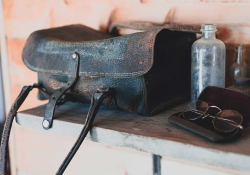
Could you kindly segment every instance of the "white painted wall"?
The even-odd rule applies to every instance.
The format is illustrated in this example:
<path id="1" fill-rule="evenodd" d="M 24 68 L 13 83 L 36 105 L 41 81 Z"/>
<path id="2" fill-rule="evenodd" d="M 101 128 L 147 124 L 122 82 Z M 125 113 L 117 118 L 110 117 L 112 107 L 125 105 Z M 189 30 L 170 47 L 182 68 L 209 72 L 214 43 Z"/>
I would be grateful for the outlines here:
<path id="1" fill-rule="evenodd" d="M 82 155 L 76 154 L 76 156 L 66 170 L 64 174 L 67 175 L 77 174 L 98 175 L 152 175 L 152 156 L 151 154 L 124 148 L 114 146 L 110 146 L 103 144 L 85 141 L 83 147 L 79 150 Z M 247 175 L 247 173 L 235 172 L 231 170 L 220 169 L 216 167 L 183 161 L 176 159 L 164 157 L 162 159 L 162 175 Z M 36 164 L 37 168 L 33 167 L 29 169 L 22 169 L 22 165 L 17 171 L 17 175 L 39 175 L 44 173 L 38 171 L 43 165 Z M 77 172 L 75 172 L 76 168 L 75 165 L 78 164 L 78 166 L 80 161 L 82 168 L 77 167 Z M 54 166 L 55 170 L 57 168 L 55 164 Z M 30 159 L 31 157 L 27 157 L 25 158 Z M 55 151 L 54 154 L 58 154 Z M 49 172 L 50 174 L 53 172 Z"/>
<path id="2" fill-rule="evenodd" d="M 152 154 L 134 150 L 127 148 L 123 148 L 115 146 L 110 146 L 106 144 L 98 143 L 86 140 L 82 145 L 70 163 L 64 174 L 65 175 L 79 175 L 83 174 L 90 175 L 152 175 Z M 17 167 L 17 175 L 49 175 L 55 173 L 75 141 L 76 138 L 57 134 L 21 126 L 15 124 L 15 129 L 16 143 L 15 147 L 16 155 L 15 159 Z M 200 163 L 182 160 L 175 158 L 163 157 L 161 160 L 162 175 L 250 175 L 250 173 L 240 172 L 235 170 L 222 168 Z M 165 149 L 170 149 L 169 147 L 165 147 Z M 146 141 L 145 144 L 149 144 Z"/>

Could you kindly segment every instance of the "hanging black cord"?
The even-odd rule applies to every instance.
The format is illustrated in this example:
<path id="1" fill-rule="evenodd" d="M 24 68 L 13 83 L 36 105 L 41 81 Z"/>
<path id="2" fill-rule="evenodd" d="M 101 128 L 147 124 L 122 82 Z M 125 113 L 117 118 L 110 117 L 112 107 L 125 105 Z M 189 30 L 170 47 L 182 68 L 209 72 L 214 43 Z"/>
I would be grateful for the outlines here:
<path id="1" fill-rule="evenodd" d="M 62 175 L 65 170 L 70 162 L 81 145 L 86 136 L 90 129 L 97 113 L 100 107 L 103 100 L 107 97 L 110 92 L 110 90 L 108 89 L 104 92 L 99 92 L 99 91 L 92 96 L 90 108 L 85 121 L 85 124 L 77 140 L 74 145 L 71 149 L 67 156 L 59 168 L 56 174 L 57 175 Z"/>

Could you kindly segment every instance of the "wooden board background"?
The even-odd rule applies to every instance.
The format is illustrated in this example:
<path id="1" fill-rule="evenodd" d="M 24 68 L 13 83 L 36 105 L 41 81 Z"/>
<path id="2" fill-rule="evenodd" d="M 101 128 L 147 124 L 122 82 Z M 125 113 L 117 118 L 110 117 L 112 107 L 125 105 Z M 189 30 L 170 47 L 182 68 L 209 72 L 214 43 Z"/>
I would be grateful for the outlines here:
<path id="1" fill-rule="evenodd" d="M 165 111 L 160 114 L 153 117 L 146 117 L 140 116 L 123 111 L 111 110 L 105 107 L 101 107 L 93 124 L 93 127 L 86 139 L 94 142 L 106 144 L 113 146 L 123 147 L 163 156 L 174 158 L 188 162 L 204 164 L 223 169 L 229 169 L 233 172 L 240 174 L 242 172 L 250 173 L 250 151 L 249 147 L 250 143 L 250 128 L 245 129 L 239 140 L 232 142 L 220 144 L 217 144 L 198 136 L 192 132 L 182 129 L 168 121 L 169 116 L 183 109 L 186 104 L 184 104 Z M 63 107 L 59 107 L 56 112 L 52 128 L 45 132 L 41 125 L 45 111 L 46 105 L 39 106 L 39 107 L 23 111 L 18 114 L 16 118 L 17 123 L 22 126 L 27 130 L 31 128 L 38 130 L 42 130 L 44 134 L 49 133 L 54 133 L 65 136 L 77 138 L 82 129 L 82 124 L 85 121 L 89 106 L 88 104 L 72 104 L 66 103 Z M 75 163 L 70 166 L 76 166 L 76 169 L 85 169 L 80 166 L 77 167 Z M 41 173 L 44 169 L 34 165 Z M 24 154 L 25 148 L 18 153 Z M 85 146 L 85 141 L 81 146 L 82 150 Z M 47 152 L 41 151 L 43 154 L 48 156 Z M 17 144 L 16 149 L 21 148 Z M 37 156 L 41 160 L 43 160 L 41 156 Z M 143 162 L 138 162 L 139 167 L 142 163 Z M 25 138 L 17 138 L 22 140 Z M 48 163 L 45 167 L 49 167 Z M 46 174 L 52 174 L 52 172 Z M 54 167 L 56 170 L 57 166 Z"/>

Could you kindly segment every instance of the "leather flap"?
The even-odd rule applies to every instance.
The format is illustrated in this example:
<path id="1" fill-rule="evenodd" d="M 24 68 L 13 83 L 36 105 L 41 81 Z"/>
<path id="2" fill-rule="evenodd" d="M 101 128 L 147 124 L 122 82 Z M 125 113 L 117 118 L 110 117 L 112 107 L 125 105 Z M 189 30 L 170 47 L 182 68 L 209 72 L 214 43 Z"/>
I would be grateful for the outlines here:
<path id="1" fill-rule="evenodd" d="M 96 76 L 120 78 L 128 78 L 140 76 L 148 72 L 151 68 L 153 64 L 154 48 L 155 39 L 160 29 L 123 36 L 117 37 L 104 33 L 95 30 L 82 25 L 71 25 L 62 27 L 37 31 L 31 34 L 27 41 L 23 51 L 23 60 L 27 67 L 34 71 L 53 74 L 68 75 L 68 62 L 69 58 L 73 52 L 77 52 L 80 56 L 79 74 L 86 76 Z"/>

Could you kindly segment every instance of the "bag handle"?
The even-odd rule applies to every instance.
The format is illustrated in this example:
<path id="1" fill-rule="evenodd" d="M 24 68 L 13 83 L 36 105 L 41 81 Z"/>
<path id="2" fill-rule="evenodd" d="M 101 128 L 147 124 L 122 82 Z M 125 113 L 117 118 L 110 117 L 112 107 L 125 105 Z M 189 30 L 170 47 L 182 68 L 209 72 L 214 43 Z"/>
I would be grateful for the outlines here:
<path id="1" fill-rule="evenodd" d="M 69 57 L 68 74 L 68 79 L 65 85 L 59 89 L 57 90 L 52 94 L 50 99 L 47 105 L 45 112 L 44 119 L 42 123 L 43 128 L 47 130 L 51 127 L 52 127 L 53 120 L 55 109 L 57 105 L 59 100 L 63 100 L 62 97 L 69 89 L 73 88 L 76 82 L 77 82 L 79 71 L 80 58 L 77 52 L 75 52 Z"/>
<path id="2" fill-rule="evenodd" d="M 91 99 L 91 103 L 90 108 L 87 115 L 84 126 L 77 140 L 74 145 L 71 149 L 67 156 L 59 168 L 56 174 L 57 175 L 62 175 L 65 170 L 75 154 L 81 145 L 85 138 L 87 134 L 91 128 L 96 115 L 100 107 L 103 100 L 108 97 L 111 92 L 112 91 L 108 88 L 101 88 L 103 89 L 99 89 L 96 93 L 94 93 Z"/>
<path id="3" fill-rule="evenodd" d="M 106 98 L 111 94 L 111 90 L 108 88 L 102 88 L 92 95 L 92 96 L 90 108 L 85 121 L 85 124 L 76 142 L 70 151 L 60 167 L 57 172 L 56 175 L 62 175 L 65 170 L 82 143 L 90 129 L 97 113 L 101 105 L 102 101 Z M 35 88 L 41 88 L 41 86 L 37 84 L 32 85 L 34 86 L 24 86 L 22 90 L 17 98 L 13 104 L 10 111 L 7 116 L 2 136 L 0 152 L 0 175 L 6 175 L 8 145 L 9 137 L 12 125 L 14 118 L 16 115 L 18 110 L 28 95 L 31 90 Z"/>
<path id="4" fill-rule="evenodd" d="M 136 21 L 124 21 L 126 22 L 122 22 L 112 23 L 109 28 L 109 32 L 113 34 L 116 34 L 117 30 L 115 29 L 120 28 L 125 28 L 139 30 L 146 31 L 158 29 L 167 29 L 173 31 L 189 32 L 194 33 L 201 33 L 200 31 L 200 27 L 190 26 L 186 25 L 170 24 L 156 24 L 148 22 Z"/>
<path id="5" fill-rule="evenodd" d="M 10 111 L 6 119 L 2 136 L 0 152 L 0 173 L 1 175 L 5 175 L 6 173 L 7 161 L 7 157 L 8 145 L 9 137 L 13 121 L 13 120 L 17 113 L 17 111 L 20 107 L 28 95 L 31 90 L 35 88 L 40 88 L 40 86 L 36 84 L 32 85 L 34 86 L 24 86 L 21 91 L 19 95 L 11 107 Z"/>

